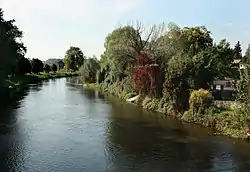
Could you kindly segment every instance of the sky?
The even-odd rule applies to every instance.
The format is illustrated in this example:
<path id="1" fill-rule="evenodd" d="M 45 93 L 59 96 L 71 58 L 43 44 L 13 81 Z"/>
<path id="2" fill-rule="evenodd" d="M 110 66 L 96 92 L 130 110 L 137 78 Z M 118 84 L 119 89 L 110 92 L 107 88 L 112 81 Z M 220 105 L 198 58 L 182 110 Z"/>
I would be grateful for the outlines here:
<path id="1" fill-rule="evenodd" d="M 4 8 L 4 19 L 15 19 L 18 26 L 24 33 L 23 41 L 28 49 L 26 57 L 31 58 L 38 58 L 44 60 L 51 58 L 63 58 L 66 51 L 70 46 L 76 46 L 81 48 L 85 56 L 89 56 L 96 55 L 98 58 L 104 50 L 104 44 L 105 38 L 113 29 L 122 24 L 126 24 L 130 22 L 138 20 L 147 26 L 154 24 L 166 23 L 173 22 L 181 27 L 186 26 L 199 26 L 204 25 L 212 32 L 212 36 L 216 41 L 225 38 L 234 46 L 238 40 L 242 43 L 243 52 L 250 42 L 250 24 L 249 20 L 250 12 L 249 8 L 250 4 L 250 0 L 0 0 L 0 8 Z"/>

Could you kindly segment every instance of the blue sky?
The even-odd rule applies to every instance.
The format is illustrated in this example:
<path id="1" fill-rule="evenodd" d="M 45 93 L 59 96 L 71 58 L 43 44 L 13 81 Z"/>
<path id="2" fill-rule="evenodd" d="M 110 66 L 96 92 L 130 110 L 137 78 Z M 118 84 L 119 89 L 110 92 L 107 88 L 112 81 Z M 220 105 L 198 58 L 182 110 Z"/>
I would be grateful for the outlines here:
<path id="1" fill-rule="evenodd" d="M 106 35 L 120 24 L 125 24 L 132 21 L 138 20 L 142 21 L 145 25 L 158 24 L 162 22 L 168 23 L 173 22 L 182 27 L 186 26 L 205 25 L 212 33 L 212 37 L 217 41 L 225 37 L 234 45 L 238 40 L 241 41 L 243 50 L 245 50 L 250 41 L 250 24 L 249 20 L 250 12 L 249 8 L 250 4 L 250 0 L 0 0 L 0 5 L 4 10 L 5 18 L 10 19 L 16 19 L 18 25 L 24 32 L 24 36 L 23 40 L 28 49 L 27 58 L 39 58 L 43 60 L 50 58 L 63 58 L 65 52 L 70 45 L 79 46 L 83 51 L 86 56 L 99 55 L 103 52 L 104 48 L 103 46 Z"/>

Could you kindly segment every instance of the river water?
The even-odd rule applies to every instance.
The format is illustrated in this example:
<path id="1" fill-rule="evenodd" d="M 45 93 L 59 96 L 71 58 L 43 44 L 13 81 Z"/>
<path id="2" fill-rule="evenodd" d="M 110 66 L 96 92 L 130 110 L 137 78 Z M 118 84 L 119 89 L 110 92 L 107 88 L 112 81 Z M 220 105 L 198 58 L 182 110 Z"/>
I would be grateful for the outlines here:
<path id="1" fill-rule="evenodd" d="M 219 137 L 211 136 L 206 129 L 198 126 L 181 122 L 171 118 L 162 117 L 160 114 L 151 113 L 133 105 L 128 104 L 113 97 L 108 97 L 103 95 L 96 91 L 87 89 L 75 84 L 77 80 L 73 78 L 63 78 L 45 82 L 30 86 L 24 90 L 10 101 L 6 101 L 0 108 L 0 172 L 88 172 L 180 172 L 193 171 L 191 172 L 212 171 L 216 172 L 223 171 L 250 171 L 250 144 L 241 140 L 235 140 L 224 137 Z"/>

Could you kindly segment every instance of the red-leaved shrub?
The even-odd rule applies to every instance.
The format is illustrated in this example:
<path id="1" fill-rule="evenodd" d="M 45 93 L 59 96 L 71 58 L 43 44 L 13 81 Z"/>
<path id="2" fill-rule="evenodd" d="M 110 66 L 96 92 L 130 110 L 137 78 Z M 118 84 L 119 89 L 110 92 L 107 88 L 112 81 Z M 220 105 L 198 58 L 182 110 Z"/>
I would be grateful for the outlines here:
<path id="1" fill-rule="evenodd" d="M 136 56 L 136 63 L 134 67 L 133 73 L 134 89 L 139 92 L 142 93 L 148 93 L 155 97 L 156 93 L 156 73 L 158 66 L 153 63 L 153 62 L 146 53 L 143 52 Z"/>

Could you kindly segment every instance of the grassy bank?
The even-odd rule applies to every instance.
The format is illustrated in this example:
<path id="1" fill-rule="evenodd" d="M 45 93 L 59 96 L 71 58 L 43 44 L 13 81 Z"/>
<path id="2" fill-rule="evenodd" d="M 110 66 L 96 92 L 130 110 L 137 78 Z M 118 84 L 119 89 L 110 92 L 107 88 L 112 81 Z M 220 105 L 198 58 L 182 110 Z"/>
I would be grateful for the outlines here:
<path id="1" fill-rule="evenodd" d="M 66 77 L 75 76 L 77 75 L 77 73 L 59 72 L 53 72 L 49 73 L 45 73 L 35 74 L 30 74 L 17 76 L 13 76 L 8 79 L 7 82 L 9 88 L 22 86 L 23 85 L 35 83 L 40 81 L 45 80 L 56 78 Z"/>
<path id="2" fill-rule="evenodd" d="M 20 90 L 20 89 L 28 84 L 34 84 L 41 81 L 56 78 L 69 77 L 78 75 L 77 73 L 61 72 L 53 72 L 49 73 L 31 74 L 24 75 L 14 76 L 9 77 L 7 80 L 4 93 L 5 93 L 5 95 L 1 97 L 9 96 L 13 95 L 16 92 Z"/>
<path id="3" fill-rule="evenodd" d="M 181 120 L 188 122 L 197 124 L 202 125 L 209 128 L 214 134 L 226 135 L 230 137 L 241 138 L 246 138 L 246 130 L 247 118 L 245 114 L 241 112 L 238 108 L 233 108 L 235 109 L 229 108 L 217 107 L 214 101 L 213 104 L 203 112 L 199 112 L 195 113 L 190 109 L 182 114 L 178 114 L 177 117 Z M 155 111 L 171 116 L 174 114 L 173 107 L 170 103 L 166 98 L 152 98 L 146 95 L 141 95 L 134 103 L 141 107 L 151 111 Z M 86 87 L 94 89 L 98 89 L 103 92 L 117 96 L 121 99 L 125 100 L 132 97 L 136 95 L 136 93 L 127 91 L 125 85 L 116 83 L 111 85 L 106 84 L 102 84 L 98 85 L 94 83 L 90 84 L 85 84 Z"/>

